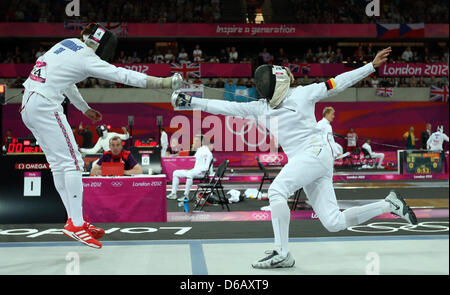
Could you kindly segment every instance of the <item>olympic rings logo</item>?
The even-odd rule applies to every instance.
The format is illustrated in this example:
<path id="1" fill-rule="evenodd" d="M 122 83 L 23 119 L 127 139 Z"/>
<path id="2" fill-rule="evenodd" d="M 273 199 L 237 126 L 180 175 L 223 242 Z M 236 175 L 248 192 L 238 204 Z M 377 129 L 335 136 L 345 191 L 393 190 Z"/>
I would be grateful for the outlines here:
<path id="1" fill-rule="evenodd" d="M 123 184 L 123 182 L 119 181 L 117 182 L 111 182 L 111 185 L 114 187 L 121 187 Z"/>
<path id="2" fill-rule="evenodd" d="M 265 212 L 260 212 L 252 214 L 252 217 L 256 220 L 260 221 L 265 220 L 269 220 L 269 213 Z"/>
<path id="3" fill-rule="evenodd" d="M 245 121 L 244 123 L 238 132 L 233 129 L 230 125 L 230 116 L 226 116 L 225 120 L 227 129 L 234 134 L 240 136 L 242 141 L 248 146 L 253 147 L 257 147 L 265 143 L 267 135 L 270 135 L 270 131 L 264 126 L 260 123 L 257 122 L 260 120 L 256 120 L 244 119 Z M 256 144 L 248 142 L 245 138 L 245 134 L 249 133 L 252 129 L 253 128 L 255 128 L 257 133 L 262 134 L 261 139 L 258 135 L 259 140 Z M 236 118 L 232 119 L 236 121 Z M 256 138 L 256 133 L 255 136 Z"/>
<path id="4" fill-rule="evenodd" d="M 279 153 L 268 153 L 270 154 L 265 154 L 261 155 L 261 160 L 262 162 L 271 163 L 281 163 L 284 159 L 284 155 Z"/>
<path id="5" fill-rule="evenodd" d="M 401 230 L 405 231 L 414 232 L 430 233 L 435 232 L 448 232 L 449 230 L 448 221 L 431 221 L 429 222 L 421 222 L 416 225 L 412 225 L 407 223 L 397 222 L 376 222 L 365 225 L 361 225 L 353 226 L 346 229 L 348 230 L 360 233 L 380 234 L 381 233 L 390 233 L 397 232 Z"/>

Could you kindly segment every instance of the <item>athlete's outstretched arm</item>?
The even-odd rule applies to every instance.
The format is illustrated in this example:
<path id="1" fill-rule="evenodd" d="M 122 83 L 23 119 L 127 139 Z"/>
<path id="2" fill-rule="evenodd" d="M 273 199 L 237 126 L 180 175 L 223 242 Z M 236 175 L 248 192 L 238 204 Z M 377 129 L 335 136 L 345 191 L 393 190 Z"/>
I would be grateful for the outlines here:
<path id="1" fill-rule="evenodd" d="M 175 90 L 179 89 L 182 84 L 182 79 L 180 74 L 176 74 L 171 77 L 162 78 L 150 76 L 139 72 L 126 69 L 121 67 L 117 67 L 101 59 L 95 55 L 87 57 L 85 65 L 85 69 L 88 76 L 124 84 L 141 88 L 150 88 L 154 89 L 167 88 Z"/>
<path id="2" fill-rule="evenodd" d="M 321 83 L 316 83 L 303 87 L 301 87 L 300 91 L 305 91 L 305 95 L 310 99 L 317 102 L 327 97 L 332 96 L 343 91 L 348 88 L 352 86 L 358 82 L 362 80 L 374 72 L 377 67 L 386 62 L 388 57 L 392 50 L 390 47 L 380 50 L 372 62 L 365 65 L 359 68 L 339 75 L 325 82 Z"/>
<path id="3" fill-rule="evenodd" d="M 207 112 L 213 114 L 217 114 L 229 116 L 245 117 L 256 116 L 260 116 L 261 104 L 257 101 L 245 103 L 225 101 L 215 99 L 211 99 L 192 97 L 186 94 L 175 91 L 172 95 L 171 100 L 173 107 L 187 106 Z"/>

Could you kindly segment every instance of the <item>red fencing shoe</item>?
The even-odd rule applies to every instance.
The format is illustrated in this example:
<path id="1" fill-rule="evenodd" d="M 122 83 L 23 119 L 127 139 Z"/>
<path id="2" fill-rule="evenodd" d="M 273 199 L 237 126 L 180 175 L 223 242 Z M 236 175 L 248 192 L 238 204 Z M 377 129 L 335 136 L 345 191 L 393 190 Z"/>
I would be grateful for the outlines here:
<path id="1" fill-rule="evenodd" d="M 94 238 L 89 230 L 89 223 L 85 222 L 82 226 L 78 227 L 74 226 L 71 219 L 68 219 L 68 220 L 63 230 L 63 233 L 67 236 L 72 238 L 90 247 L 98 249 L 102 248 L 102 244 Z"/>

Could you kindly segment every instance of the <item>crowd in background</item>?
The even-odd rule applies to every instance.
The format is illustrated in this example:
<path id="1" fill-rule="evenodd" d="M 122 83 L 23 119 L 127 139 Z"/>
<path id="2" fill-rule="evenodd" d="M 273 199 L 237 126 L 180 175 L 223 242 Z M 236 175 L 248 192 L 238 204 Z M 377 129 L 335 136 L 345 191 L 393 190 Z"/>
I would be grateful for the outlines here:
<path id="1" fill-rule="evenodd" d="M 178 22 L 208 23 L 215 22 L 253 22 L 257 11 L 262 12 L 267 15 L 271 15 L 273 20 L 277 21 L 284 16 L 285 23 L 371 23 L 376 21 L 382 23 L 448 23 L 448 0 L 424 0 L 416 1 L 400 0 L 380 1 L 380 14 L 377 18 L 366 16 L 365 9 L 369 2 L 365 0 L 342 0 L 326 1 L 304 0 L 289 0 L 265 1 L 249 0 L 245 1 L 237 0 L 196 0 L 192 1 L 184 0 L 98 0 L 96 1 L 80 1 L 80 15 L 79 19 L 87 21 L 108 22 L 151 22 L 155 23 Z M 0 5 L 0 22 L 62 22 L 68 18 L 64 10 L 69 1 L 63 0 L 1 0 Z M 237 7 L 240 17 L 230 16 L 230 18 L 224 17 L 224 5 Z M 278 15 L 277 6 L 281 4 L 283 8 L 283 15 Z M 266 17 L 266 22 L 272 18 Z"/>
<path id="2" fill-rule="evenodd" d="M 137 63 L 195 63 L 199 62 L 214 63 L 250 63 L 255 66 L 262 64 L 307 63 L 358 63 L 371 61 L 382 46 L 370 43 L 362 45 L 341 46 L 337 43 L 324 42 L 324 45 L 303 44 L 299 46 L 294 46 L 289 45 L 283 46 L 261 47 L 257 48 L 253 45 L 243 43 L 238 46 L 226 45 L 222 47 L 208 43 L 202 44 L 181 44 L 171 47 L 156 47 L 154 43 L 130 47 L 126 42 L 122 42 L 115 55 L 113 62 L 126 64 Z M 449 53 L 447 41 L 444 46 L 437 46 L 435 42 L 415 47 L 407 46 L 395 46 L 388 62 L 393 63 L 398 62 L 423 63 L 449 63 Z M 10 47 L 4 47 L 0 49 L 0 61 L 4 63 L 32 63 L 49 49 L 49 46 L 40 45 L 35 47 L 21 46 L 17 45 Z"/>

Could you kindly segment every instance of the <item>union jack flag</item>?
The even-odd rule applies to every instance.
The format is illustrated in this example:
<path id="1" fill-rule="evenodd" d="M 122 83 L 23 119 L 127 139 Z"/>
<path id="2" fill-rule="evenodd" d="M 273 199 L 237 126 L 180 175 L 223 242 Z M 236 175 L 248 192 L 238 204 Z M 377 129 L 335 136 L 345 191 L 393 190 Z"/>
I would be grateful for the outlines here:
<path id="1" fill-rule="evenodd" d="M 189 77 L 198 78 L 196 77 L 200 78 L 201 76 L 200 64 L 198 63 L 190 63 L 186 64 L 186 63 L 181 64 L 175 63 L 171 63 L 170 65 L 172 74 L 177 73 L 178 73 L 182 74 L 183 78 L 183 79 L 187 79 Z"/>
<path id="2" fill-rule="evenodd" d="M 386 97 L 392 97 L 393 95 L 393 89 L 391 88 L 377 88 L 376 91 L 376 95 Z"/>
<path id="3" fill-rule="evenodd" d="M 64 23 L 64 29 L 69 30 L 73 30 L 77 31 L 80 30 L 80 32 L 87 23 L 85 23 L 79 20 L 65 20 Z"/>
<path id="4" fill-rule="evenodd" d="M 430 88 L 430 101 L 441 102 L 448 102 L 449 92 L 449 90 L 448 85 L 444 85 L 443 87 L 439 87 L 435 86 L 432 85 Z"/>

